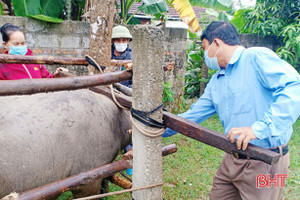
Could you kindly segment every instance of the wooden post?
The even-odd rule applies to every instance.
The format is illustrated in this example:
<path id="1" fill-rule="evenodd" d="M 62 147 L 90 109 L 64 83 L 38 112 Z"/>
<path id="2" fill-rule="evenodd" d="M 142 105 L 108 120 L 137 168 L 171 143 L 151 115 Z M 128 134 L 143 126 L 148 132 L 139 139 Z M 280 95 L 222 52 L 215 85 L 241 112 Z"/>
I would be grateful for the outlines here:
<path id="1" fill-rule="evenodd" d="M 160 28 L 149 26 L 135 26 L 132 31 L 135 36 L 136 36 L 133 41 L 133 62 L 134 66 L 139 66 L 133 68 L 133 108 L 142 111 L 150 111 L 162 104 L 162 93 L 163 71 L 162 67 L 163 59 L 163 42 L 162 44 L 163 33 Z M 134 126 L 133 127 L 133 188 L 138 187 L 145 186 L 162 182 L 162 157 L 160 151 L 162 138 L 161 136 L 154 138 L 147 137 Z M 158 187 L 135 191 L 133 193 L 133 198 L 137 200 L 162 200 L 162 187 L 158 185 Z M 158 121 L 162 122 L 162 111 L 161 109 L 148 116 Z M 136 122 L 145 129 L 150 129 L 146 125 Z"/>
<path id="2" fill-rule="evenodd" d="M 96 60 L 99 65 L 104 66 L 109 66 L 111 58 L 111 37 L 113 25 L 114 16 L 115 12 L 115 0 L 97 0 L 95 4 L 91 9 L 90 28 L 90 45 L 89 54 Z M 95 73 L 98 73 L 92 68 L 89 69 Z"/>

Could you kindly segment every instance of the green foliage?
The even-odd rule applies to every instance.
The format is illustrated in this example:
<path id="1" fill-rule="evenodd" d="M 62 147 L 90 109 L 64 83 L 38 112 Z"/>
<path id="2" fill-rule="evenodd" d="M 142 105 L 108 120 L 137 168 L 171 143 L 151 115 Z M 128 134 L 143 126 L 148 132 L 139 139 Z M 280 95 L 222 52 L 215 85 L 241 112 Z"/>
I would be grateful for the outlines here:
<path id="1" fill-rule="evenodd" d="M 232 20 L 232 16 L 225 12 L 226 11 L 222 11 L 220 12 L 219 13 L 219 14 L 217 18 L 217 20 L 225 21 L 229 22 L 230 20 L 231 18 Z"/>
<path id="2" fill-rule="evenodd" d="M 296 68 L 300 73 L 300 37 L 299 39 L 300 31 L 300 1 L 288 0 L 258 0 L 254 9 L 250 10 L 245 10 L 237 12 L 232 22 L 238 28 L 240 33 L 248 33 L 262 35 L 260 36 L 273 35 L 278 36 L 284 38 L 283 41 L 284 45 L 276 51 L 279 56 L 288 62 Z"/>
<path id="3" fill-rule="evenodd" d="M 121 12 L 120 14 L 122 19 L 125 24 L 129 24 L 129 23 L 132 18 L 136 13 L 129 15 L 130 8 L 132 7 L 133 3 L 137 2 L 141 2 L 141 0 L 121 0 L 120 3 L 120 5 L 118 5 L 117 1 L 115 1 L 116 7 L 120 7 L 121 8 Z"/>
<path id="4" fill-rule="evenodd" d="M 164 104 L 167 104 L 168 102 L 172 102 L 174 101 L 174 97 L 173 99 L 174 92 L 172 90 L 172 83 L 169 81 L 165 83 L 161 83 L 163 84 L 163 99 L 162 99 Z"/>
<path id="5" fill-rule="evenodd" d="M 146 14 L 160 14 L 168 11 L 168 7 L 166 1 L 162 0 L 143 0 L 143 5 L 137 8 L 142 12 Z"/>
<path id="6" fill-rule="evenodd" d="M 4 15 L 4 5 L 1 1 L 0 4 L 0 15 Z"/>
<path id="7" fill-rule="evenodd" d="M 300 72 L 300 19 L 298 19 L 297 22 L 291 24 L 283 28 L 283 30 L 278 34 L 284 37 L 284 46 L 279 48 L 276 52 L 279 56 L 288 62 L 295 67 L 298 72 Z"/>
<path id="8" fill-rule="evenodd" d="M 170 4 L 174 1 L 172 0 L 143 0 L 143 5 L 139 7 L 137 12 L 141 11 L 142 12 L 146 14 L 154 15 L 157 19 L 161 19 L 165 21 L 166 17 L 165 13 L 168 12 L 168 5 L 172 5 Z M 194 6 L 210 8 L 222 11 L 228 11 L 232 10 L 232 4 L 231 0 L 190 0 L 191 5 Z M 134 2 L 141 2 L 141 0 L 122 0 L 119 6 L 116 1 L 116 7 L 121 7 L 121 17 L 124 23 L 128 24 L 130 20 L 136 13 L 132 14 L 130 17 L 129 12 L 129 11 Z M 222 19 L 227 19 L 228 15 L 226 12 L 222 13 L 221 14 Z"/>
<path id="9" fill-rule="evenodd" d="M 74 197 L 71 191 L 67 191 L 67 192 L 62 193 L 58 198 L 57 200 L 70 200 L 74 199 Z"/>
<path id="10" fill-rule="evenodd" d="M 244 27 L 247 22 L 244 16 L 248 14 L 248 13 L 252 10 L 244 8 L 246 9 L 241 9 L 236 11 L 234 14 L 233 18 L 230 22 L 238 29 L 240 33 L 249 33 L 250 31 L 250 29 L 248 28 L 244 28 Z"/>
<path id="11" fill-rule="evenodd" d="M 212 8 L 216 10 L 223 11 L 228 11 L 232 9 L 232 1 L 230 0 L 190 0 L 191 5 L 194 6 L 209 8 Z"/>
<path id="12" fill-rule="evenodd" d="M 85 13 L 84 12 L 86 0 L 72 0 L 72 9 L 73 7 L 72 18 L 73 20 L 77 20 L 79 21 L 81 16 Z"/>
<path id="13" fill-rule="evenodd" d="M 189 38 L 187 41 L 187 50 L 186 65 L 185 84 L 184 93 L 184 97 L 185 99 L 197 97 L 200 97 L 200 86 L 201 82 L 203 83 L 207 83 L 216 71 L 214 70 L 208 69 L 208 78 L 203 78 L 202 75 L 202 68 L 204 60 L 204 52 L 201 46 L 201 42 L 199 36 L 198 37 L 196 33 L 191 33 L 189 30 Z"/>
<path id="14" fill-rule="evenodd" d="M 66 0 L 42 0 L 40 1 L 41 7 L 41 13 L 46 16 L 52 17 L 59 18 L 62 13 Z"/>
<path id="15" fill-rule="evenodd" d="M 191 41 L 193 40 L 188 40 L 187 59 L 186 71 L 185 78 L 185 83 L 184 96 L 185 98 L 189 98 L 198 97 L 200 94 L 200 90 L 201 70 L 203 62 L 203 51 L 197 40 Z M 190 38 L 195 38 L 195 36 L 190 33 Z"/>
<path id="16" fill-rule="evenodd" d="M 116 0 L 116 6 L 121 8 L 121 15 L 120 15 L 122 19 L 125 24 L 129 24 L 134 15 L 138 13 L 140 11 L 146 14 L 156 15 L 156 17 L 159 16 L 165 16 L 162 14 L 168 11 L 167 1 L 163 0 L 144 0 L 142 5 L 137 8 L 139 9 L 135 12 L 137 13 L 129 14 L 130 9 L 132 6 L 134 2 L 141 2 L 141 0 L 121 0 L 120 3 L 120 5 L 119 6 Z"/>
<path id="17" fill-rule="evenodd" d="M 59 23 L 63 21 L 64 20 L 57 18 L 62 14 L 65 3 L 65 0 L 12 0 L 12 1 L 14 8 L 14 12 L 16 16 L 26 16 L 31 17 L 45 21 L 46 21 L 54 23 Z"/>
<path id="18" fill-rule="evenodd" d="M 226 12 L 224 11 L 217 12 L 216 10 L 209 8 L 207 8 L 206 11 L 206 13 L 212 16 L 216 17 L 217 20 L 225 21 L 229 22 L 231 18 L 232 20 L 233 16 L 232 16 Z"/>

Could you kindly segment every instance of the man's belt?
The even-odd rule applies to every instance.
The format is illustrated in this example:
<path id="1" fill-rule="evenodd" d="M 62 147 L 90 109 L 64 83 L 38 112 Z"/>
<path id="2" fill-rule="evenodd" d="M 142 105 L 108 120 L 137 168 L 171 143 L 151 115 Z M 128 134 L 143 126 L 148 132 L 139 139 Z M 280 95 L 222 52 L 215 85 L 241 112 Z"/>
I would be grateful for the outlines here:
<path id="1" fill-rule="evenodd" d="M 283 145 L 285 146 L 280 146 L 272 148 L 269 149 L 269 150 L 280 154 L 280 151 L 282 151 L 282 156 L 286 155 L 288 153 L 289 149 L 288 150 L 288 145 Z M 250 158 L 246 155 L 238 153 L 234 152 L 236 153 L 233 153 L 233 156 L 238 159 L 252 159 Z M 281 149 L 283 150 L 280 150 Z"/>

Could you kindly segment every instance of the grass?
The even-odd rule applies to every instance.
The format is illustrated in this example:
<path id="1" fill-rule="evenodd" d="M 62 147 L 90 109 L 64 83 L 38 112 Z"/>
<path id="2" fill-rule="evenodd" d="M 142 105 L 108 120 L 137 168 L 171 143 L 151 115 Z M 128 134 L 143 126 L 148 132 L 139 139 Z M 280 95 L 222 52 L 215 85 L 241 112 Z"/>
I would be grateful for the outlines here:
<path id="1" fill-rule="evenodd" d="M 186 137 L 180 134 L 176 134 L 175 136 L 163 139 L 163 146 L 172 143 L 176 143 L 178 147 L 178 152 L 163 158 L 163 179 L 164 183 L 163 190 L 163 198 L 167 200 L 185 200 L 189 199 L 194 200 L 203 200 L 207 199 L 212 186 L 213 177 L 217 170 L 222 159 L 223 151 L 217 149 L 192 139 Z M 300 142 L 300 117 L 294 125 L 294 132 L 289 144 L 291 162 L 289 174 L 284 191 L 283 196 L 285 200 L 294 200 L 299 199 L 300 193 L 300 151 L 298 145 Z M 214 116 L 200 125 L 202 125 L 208 128 L 220 132 L 224 132 L 217 116 Z M 125 193 L 127 194 L 118 195 L 106 198 L 106 200 L 120 200 L 131 199 L 131 193 Z M 121 188 L 111 184 L 110 187 L 110 191 L 114 191 L 121 190 Z"/>

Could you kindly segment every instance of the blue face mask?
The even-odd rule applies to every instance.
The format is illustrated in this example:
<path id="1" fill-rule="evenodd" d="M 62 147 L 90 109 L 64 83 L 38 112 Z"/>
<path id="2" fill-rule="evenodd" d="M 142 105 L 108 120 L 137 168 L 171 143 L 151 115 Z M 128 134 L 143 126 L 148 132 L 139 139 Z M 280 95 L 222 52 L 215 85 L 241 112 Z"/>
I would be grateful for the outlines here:
<path id="1" fill-rule="evenodd" d="M 204 53 L 205 62 L 207 66 L 208 67 L 213 70 L 219 70 L 220 68 L 216 55 L 218 54 L 219 50 L 218 48 L 218 50 L 215 55 L 215 56 L 211 58 L 209 57 L 208 56 L 208 51 L 211 45 L 212 45 L 212 43 L 209 47 Z"/>
<path id="2" fill-rule="evenodd" d="M 26 54 L 28 50 L 26 45 L 22 46 L 11 46 L 9 47 L 10 51 L 9 49 L 9 54 L 16 55 L 26 55 Z"/>

